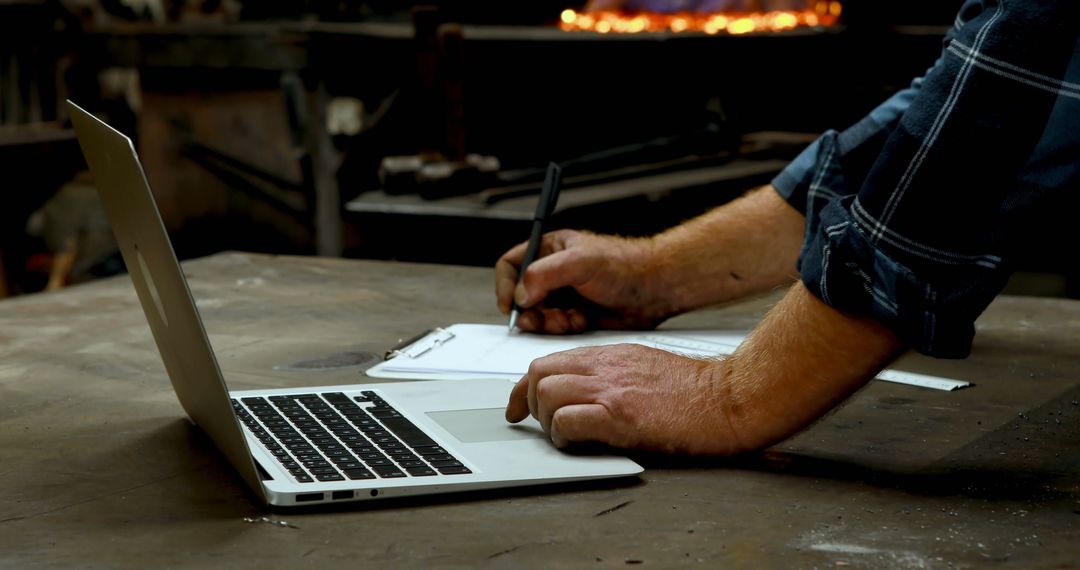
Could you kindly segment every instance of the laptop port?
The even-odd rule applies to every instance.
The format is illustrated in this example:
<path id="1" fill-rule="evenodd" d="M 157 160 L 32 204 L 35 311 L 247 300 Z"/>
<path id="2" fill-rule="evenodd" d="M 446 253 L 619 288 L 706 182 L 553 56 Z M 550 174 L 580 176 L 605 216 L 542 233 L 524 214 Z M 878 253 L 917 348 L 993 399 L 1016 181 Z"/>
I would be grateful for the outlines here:
<path id="1" fill-rule="evenodd" d="M 309 493 L 305 494 L 301 494 L 296 496 L 296 502 L 304 502 L 321 501 L 324 497 L 324 493 Z"/>
<path id="2" fill-rule="evenodd" d="M 332 499 L 335 500 L 352 499 L 354 496 L 354 492 L 350 490 L 348 491 L 336 491 L 332 493 Z"/>

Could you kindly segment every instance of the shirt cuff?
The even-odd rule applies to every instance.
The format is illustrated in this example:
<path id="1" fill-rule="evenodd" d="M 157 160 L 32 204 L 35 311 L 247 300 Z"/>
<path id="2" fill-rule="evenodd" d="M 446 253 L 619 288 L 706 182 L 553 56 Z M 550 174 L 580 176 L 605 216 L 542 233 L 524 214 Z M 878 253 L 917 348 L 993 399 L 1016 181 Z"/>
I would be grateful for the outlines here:
<path id="1" fill-rule="evenodd" d="M 805 149 L 783 170 L 772 180 L 772 187 L 794 208 L 806 216 L 807 210 L 807 193 L 812 182 L 819 159 L 822 137 L 820 137 Z"/>
<path id="2" fill-rule="evenodd" d="M 870 240 L 854 219 L 852 210 L 856 194 L 825 192 L 821 189 L 842 188 L 846 185 L 844 172 L 834 161 L 835 152 L 825 152 L 823 162 L 816 167 L 825 174 L 813 183 L 815 189 L 806 223 L 806 236 L 797 266 L 803 282 L 809 291 L 831 307 L 854 316 L 876 320 L 892 330 L 904 344 L 926 355 L 943 358 L 963 358 L 969 355 L 974 335 L 974 322 L 1004 285 L 1007 273 L 999 270 L 968 265 L 960 268 L 938 265 L 917 268 L 903 264 L 887 244 Z M 837 144 L 835 137 L 826 137 L 822 143 L 826 151 Z"/>

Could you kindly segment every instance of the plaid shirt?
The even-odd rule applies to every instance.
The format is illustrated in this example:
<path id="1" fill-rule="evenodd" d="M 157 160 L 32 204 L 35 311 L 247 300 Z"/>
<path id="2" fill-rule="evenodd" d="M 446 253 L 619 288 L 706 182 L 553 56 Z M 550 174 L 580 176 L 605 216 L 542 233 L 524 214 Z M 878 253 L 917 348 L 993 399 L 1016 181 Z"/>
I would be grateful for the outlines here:
<path id="1" fill-rule="evenodd" d="M 946 38 L 942 55 L 925 76 L 899 92 L 846 132 L 827 131 L 772 182 L 779 193 L 806 216 L 806 232 L 798 268 L 808 289 L 831 306 L 848 313 L 874 319 L 890 327 L 907 345 L 932 356 L 962 358 L 970 353 L 975 320 L 1003 288 L 1017 261 L 1032 247 L 1047 247 L 1029 238 L 1066 193 L 1080 190 L 1080 0 L 967 0 Z"/>

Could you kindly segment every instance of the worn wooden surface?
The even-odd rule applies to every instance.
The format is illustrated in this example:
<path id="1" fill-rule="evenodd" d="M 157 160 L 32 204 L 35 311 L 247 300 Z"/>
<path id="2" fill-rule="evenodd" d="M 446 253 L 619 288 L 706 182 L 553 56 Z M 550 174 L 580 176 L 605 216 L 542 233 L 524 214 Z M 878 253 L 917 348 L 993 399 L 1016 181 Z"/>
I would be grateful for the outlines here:
<path id="1" fill-rule="evenodd" d="M 0 301 L 0 567 L 388 567 L 520 568 L 525 567 L 858 567 L 949 568 L 963 567 L 1076 568 L 1080 553 L 1080 302 L 1002 297 L 981 318 L 973 357 L 959 362 L 907 356 L 899 368 L 973 380 L 977 386 L 950 394 L 875 381 L 839 410 L 801 435 L 760 456 L 722 462 L 639 457 L 648 470 L 634 481 L 431 498 L 329 511 L 268 512 L 181 414 L 127 278 L 116 278 L 58 292 Z M 428 326 L 458 322 L 505 322 L 494 308 L 491 270 L 444 266 L 224 254 L 184 264 L 232 388 L 316 385 L 361 380 L 361 367 L 324 370 L 297 368 L 297 362 L 341 359 L 341 353 L 376 353 Z M 750 327 L 774 297 L 681 317 L 664 326 Z"/>

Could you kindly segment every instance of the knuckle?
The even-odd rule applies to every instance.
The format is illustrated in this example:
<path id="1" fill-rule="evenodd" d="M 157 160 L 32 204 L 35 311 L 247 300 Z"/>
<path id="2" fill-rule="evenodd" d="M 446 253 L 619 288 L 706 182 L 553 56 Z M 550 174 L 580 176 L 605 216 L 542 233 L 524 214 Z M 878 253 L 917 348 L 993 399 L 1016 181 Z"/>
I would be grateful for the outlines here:
<path id="1" fill-rule="evenodd" d="M 627 355 L 627 350 L 626 345 L 614 345 L 604 347 L 596 356 L 597 362 L 601 365 L 608 368 L 620 366 L 624 361 Z"/>
<path id="2" fill-rule="evenodd" d="M 543 381 L 538 381 L 535 390 L 536 396 L 539 401 L 545 401 L 550 394 L 551 387 L 551 383 Z"/>
<path id="3" fill-rule="evenodd" d="M 562 255 L 563 255 L 564 264 L 574 266 L 586 267 L 591 269 L 595 262 L 591 253 L 583 248 L 569 248 L 564 251 Z"/>
<path id="4" fill-rule="evenodd" d="M 568 431 L 570 427 L 566 421 L 566 415 L 559 410 L 556 410 L 551 419 L 551 426 L 552 430 L 557 432 L 565 439 L 571 438 L 576 435 Z"/>
<path id="5" fill-rule="evenodd" d="M 539 382 L 539 380 L 546 376 L 547 364 L 552 357 L 548 356 L 534 359 L 529 365 L 527 373 L 527 377 L 532 378 L 534 382 Z"/>

